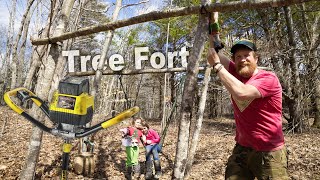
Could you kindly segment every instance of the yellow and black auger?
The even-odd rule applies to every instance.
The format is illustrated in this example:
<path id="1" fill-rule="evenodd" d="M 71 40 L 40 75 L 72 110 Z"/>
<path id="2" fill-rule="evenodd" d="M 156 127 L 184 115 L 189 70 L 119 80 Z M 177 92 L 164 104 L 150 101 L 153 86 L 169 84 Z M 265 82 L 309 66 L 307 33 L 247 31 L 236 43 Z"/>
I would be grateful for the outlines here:
<path id="1" fill-rule="evenodd" d="M 9 107 L 45 132 L 64 138 L 64 141 L 62 149 L 63 151 L 61 173 L 60 179 L 67 179 L 67 173 L 69 162 L 69 155 L 72 148 L 71 140 L 85 137 L 102 129 L 105 129 L 133 116 L 139 111 L 139 107 L 134 107 L 124 111 L 111 118 L 92 126 L 88 126 L 92 120 L 94 107 L 94 97 L 89 94 L 89 82 L 88 78 L 78 77 L 69 77 L 59 82 L 58 90 L 54 94 L 51 102 L 49 105 L 38 97 L 32 92 L 25 88 L 18 88 L 5 93 L 4 98 L 5 101 Z M 30 100 L 36 104 L 46 115 L 53 123 L 53 127 L 49 127 L 34 118 L 30 115 L 21 107 L 23 104 Z M 21 105 L 19 106 L 13 100 L 21 101 Z M 90 165 L 90 169 L 95 165 Z M 86 170 L 82 170 L 83 173 Z"/>

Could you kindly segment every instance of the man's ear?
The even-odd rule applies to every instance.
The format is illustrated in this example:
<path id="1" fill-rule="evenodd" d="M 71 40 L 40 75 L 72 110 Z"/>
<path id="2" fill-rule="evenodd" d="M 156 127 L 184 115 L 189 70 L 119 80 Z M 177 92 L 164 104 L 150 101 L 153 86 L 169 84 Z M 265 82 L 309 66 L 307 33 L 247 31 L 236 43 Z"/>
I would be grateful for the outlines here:
<path id="1" fill-rule="evenodd" d="M 259 58 L 259 56 L 257 55 L 255 55 L 255 59 L 256 63 L 258 62 Z"/>

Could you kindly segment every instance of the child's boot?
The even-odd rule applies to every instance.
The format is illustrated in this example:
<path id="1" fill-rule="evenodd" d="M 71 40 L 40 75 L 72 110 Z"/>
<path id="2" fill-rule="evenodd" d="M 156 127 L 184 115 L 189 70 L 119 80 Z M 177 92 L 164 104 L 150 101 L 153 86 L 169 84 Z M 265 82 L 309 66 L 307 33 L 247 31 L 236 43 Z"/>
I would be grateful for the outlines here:
<path id="1" fill-rule="evenodd" d="M 155 173 L 154 177 L 155 179 L 159 179 L 162 174 L 161 169 L 160 160 L 155 160 L 154 163 L 155 169 Z"/>
<path id="2" fill-rule="evenodd" d="M 127 166 L 125 177 L 127 180 L 132 180 L 132 173 L 133 167 L 131 166 Z"/>
<path id="3" fill-rule="evenodd" d="M 146 161 L 146 174 L 145 179 L 151 179 L 153 175 L 153 168 L 152 170 L 153 162 L 151 161 Z"/>
<path id="4" fill-rule="evenodd" d="M 138 164 L 133 166 L 134 175 L 134 179 L 139 179 L 141 174 L 140 169 L 140 165 L 138 162 Z"/>

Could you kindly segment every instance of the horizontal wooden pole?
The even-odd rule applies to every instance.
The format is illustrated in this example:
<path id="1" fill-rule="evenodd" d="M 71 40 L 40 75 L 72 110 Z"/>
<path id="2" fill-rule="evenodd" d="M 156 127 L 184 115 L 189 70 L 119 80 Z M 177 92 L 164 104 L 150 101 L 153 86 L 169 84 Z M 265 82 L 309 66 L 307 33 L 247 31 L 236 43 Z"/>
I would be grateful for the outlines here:
<path id="1" fill-rule="evenodd" d="M 186 70 L 186 68 L 182 67 L 180 68 L 175 68 L 157 69 L 150 69 L 132 70 L 126 69 L 121 71 L 117 71 L 107 70 L 102 72 L 102 75 L 130 75 L 143 74 L 147 74 L 164 73 L 181 72 L 185 72 Z M 95 75 L 96 72 L 94 71 L 88 71 L 86 72 L 73 72 L 69 73 L 69 75 L 74 76 L 90 76 Z M 202 70 L 206 67 L 199 67 L 199 70 Z"/>
<path id="2" fill-rule="evenodd" d="M 164 73 L 181 72 L 185 72 L 187 68 L 182 67 L 180 68 L 175 68 L 157 69 L 150 69 L 132 70 L 126 69 L 121 71 L 117 71 L 107 70 L 102 72 L 102 75 L 128 75 L 145 74 L 149 74 Z M 74 76 L 91 76 L 95 75 L 96 71 L 89 71 L 85 72 L 72 72 L 67 75 Z M 272 69 L 267 67 L 258 67 L 258 69 L 262 69 L 270 71 L 272 71 Z M 200 66 L 198 71 L 202 71 L 206 68 L 202 66 Z"/>
<path id="3" fill-rule="evenodd" d="M 42 45 L 60 42 L 68 39 L 92 34 L 105 31 L 112 30 L 136 24 L 152 21 L 173 17 L 183 16 L 188 15 L 195 14 L 199 14 L 205 10 L 208 12 L 227 12 L 248 9 L 259 9 L 273 7 L 280 7 L 285 6 L 312 1 L 316 0 L 250 0 L 247 1 L 241 1 L 222 3 L 216 3 L 208 4 L 204 6 L 193 6 L 173 9 L 160 11 L 155 11 L 130 18 L 123 20 L 99 24 L 99 25 L 82 28 L 76 31 L 72 32 L 68 32 L 58 36 L 49 37 L 41 39 L 31 39 L 31 43 L 34 45 Z"/>

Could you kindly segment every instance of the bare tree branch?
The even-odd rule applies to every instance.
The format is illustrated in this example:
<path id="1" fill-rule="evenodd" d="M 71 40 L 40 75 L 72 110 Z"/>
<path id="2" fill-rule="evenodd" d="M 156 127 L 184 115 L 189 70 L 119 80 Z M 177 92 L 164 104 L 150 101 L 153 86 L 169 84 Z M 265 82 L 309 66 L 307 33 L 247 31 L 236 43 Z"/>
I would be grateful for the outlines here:
<path id="1" fill-rule="evenodd" d="M 108 6 L 104 9 L 106 10 L 101 11 L 97 11 L 92 9 L 88 9 L 83 7 L 81 9 L 85 10 L 83 11 L 88 11 L 96 13 L 104 13 L 108 12 L 108 10 L 113 6 L 111 5 Z"/>
<path id="2" fill-rule="evenodd" d="M 149 0 L 143 0 L 145 1 L 141 1 L 137 3 L 124 5 L 120 8 L 124 8 L 137 5 L 149 2 Z"/>

